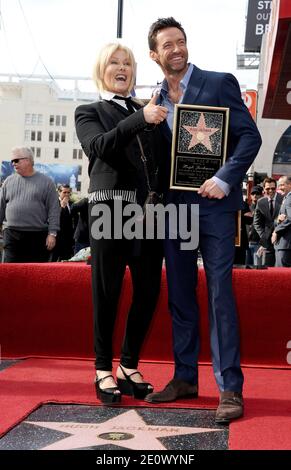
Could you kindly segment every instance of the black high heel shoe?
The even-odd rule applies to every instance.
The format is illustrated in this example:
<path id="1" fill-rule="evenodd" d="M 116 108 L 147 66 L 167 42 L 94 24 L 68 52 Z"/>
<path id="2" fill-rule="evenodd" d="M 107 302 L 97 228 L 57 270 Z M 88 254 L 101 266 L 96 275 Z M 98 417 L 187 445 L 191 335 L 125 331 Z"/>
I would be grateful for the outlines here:
<path id="1" fill-rule="evenodd" d="M 133 396 L 138 399 L 144 399 L 148 394 L 153 392 L 153 387 L 150 383 L 146 382 L 139 383 L 135 382 L 131 379 L 132 376 L 138 374 L 143 378 L 142 374 L 137 371 L 130 374 L 127 374 L 124 369 L 120 364 L 119 366 L 125 378 L 123 379 L 117 378 L 117 384 L 122 394 Z"/>
<path id="2" fill-rule="evenodd" d="M 100 385 L 103 381 L 109 377 L 113 377 L 111 374 L 99 379 L 98 380 L 96 376 L 95 382 L 96 395 L 99 400 L 104 404 L 115 404 L 120 403 L 121 399 L 121 395 L 120 391 L 117 386 L 115 387 L 111 387 L 102 389 L 101 390 Z"/>

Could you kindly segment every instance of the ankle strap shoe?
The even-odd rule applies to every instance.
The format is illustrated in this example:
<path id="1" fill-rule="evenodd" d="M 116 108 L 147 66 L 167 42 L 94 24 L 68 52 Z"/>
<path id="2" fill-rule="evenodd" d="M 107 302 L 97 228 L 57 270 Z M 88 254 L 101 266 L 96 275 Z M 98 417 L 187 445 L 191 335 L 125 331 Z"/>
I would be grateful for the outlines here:
<path id="1" fill-rule="evenodd" d="M 133 396 L 137 399 L 143 399 L 149 394 L 153 392 L 153 387 L 150 383 L 146 382 L 140 382 L 142 383 L 135 382 L 130 378 L 138 373 L 142 378 L 143 376 L 138 370 L 130 374 L 127 374 L 124 369 L 120 364 L 119 366 L 125 378 L 123 379 L 117 378 L 117 383 L 121 393 L 126 395 Z"/>
<path id="2" fill-rule="evenodd" d="M 117 386 L 115 387 L 104 388 L 100 388 L 100 384 L 106 379 L 111 376 L 114 379 L 112 375 L 111 374 L 106 376 L 99 379 L 95 378 L 95 385 L 96 395 L 99 400 L 104 404 L 109 405 L 117 404 L 121 402 L 121 393 Z"/>

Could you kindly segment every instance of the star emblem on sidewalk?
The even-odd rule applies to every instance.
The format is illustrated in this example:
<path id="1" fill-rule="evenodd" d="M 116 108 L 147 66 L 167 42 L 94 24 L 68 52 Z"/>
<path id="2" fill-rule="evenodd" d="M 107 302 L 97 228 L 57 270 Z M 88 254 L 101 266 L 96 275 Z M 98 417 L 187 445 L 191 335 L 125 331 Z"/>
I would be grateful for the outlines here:
<path id="1" fill-rule="evenodd" d="M 24 421 L 28 424 L 62 432 L 70 435 L 62 439 L 41 449 L 42 450 L 68 450 L 77 449 L 108 444 L 115 444 L 126 449 L 137 450 L 167 450 L 167 448 L 160 442 L 158 438 L 164 437 L 223 431 L 222 429 L 217 429 L 194 427 L 151 425 L 147 425 L 141 416 L 134 410 L 130 410 L 100 423 L 59 422 L 50 422 Z"/>
<path id="2" fill-rule="evenodd" d="M 192 126 L 184 125 L 183 126 L 192 136 L 191 140 L 189 144 L 188 149 L 189 150 L 194 147 L 198 144 L 204 145 L 208 150 L 212 152 L 212 145 L 209 137 L 219 130 L 219 128 L 215 128 L 207 127 L 205 122 L 205 118 L 203 113 L 201 113 L 196 127 Z"/>

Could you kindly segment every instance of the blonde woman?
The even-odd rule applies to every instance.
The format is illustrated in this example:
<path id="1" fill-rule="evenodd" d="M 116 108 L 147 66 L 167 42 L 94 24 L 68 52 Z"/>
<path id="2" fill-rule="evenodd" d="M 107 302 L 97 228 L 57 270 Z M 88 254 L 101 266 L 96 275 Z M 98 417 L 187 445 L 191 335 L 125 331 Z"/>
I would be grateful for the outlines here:
<path id="1" fill-rule="evenodd" d="M 125 238 L 117 239 L 113 230 L 110 237 L 96 239 L 92 226 L 97 219 L 98 206 L 105 205 L 109 211 L 112 223 L 115 221 L 116 201 L 122 202 L 122 208 L 131 203 L 143 204 L 149 191 L 139 143 L 137 139 L 138 135 L 147 158 L 147 164 L 154 190 L 160 191 L 162 186 L 161 168 L 165 160 L 160 148 L 165 148 L 159 129 L 159 124 L 166 119 L 167 108 L 155 105 L 155 97 L 144 107 L 136 100 L 131 98 L 130 93 L 134 86 L 136 65 L 132 50 L 120 44 L 108 44 L 100 50 L 94 70 L 94 79 L 102 99 L 97 102 L 79 106 L 76 110 L 75 117 L 77 134 L 83 149 L 89 159 L 90 184 L 89 189 L 89 210 L 90 242 L 92 254 L 92 280 L 94 323 L 94 338 L 96 358 L 96 377 L 95 382 L 97 397 L 105 404 L 120 403 L 122 393 L 142 399 L 153 390 L 152 384 L 144 381 L 138 369 L 140 351 L 154 312 L 159 293 L 162 261 L 162 246 L 160 240 L 130 240 Z M 130 269 L 133 288 L 132 302 L 128 315 L 126 328 L 117 375 L 117 384 L 112 374 L 112 341 L 119 297 L 126 266 Z"/>

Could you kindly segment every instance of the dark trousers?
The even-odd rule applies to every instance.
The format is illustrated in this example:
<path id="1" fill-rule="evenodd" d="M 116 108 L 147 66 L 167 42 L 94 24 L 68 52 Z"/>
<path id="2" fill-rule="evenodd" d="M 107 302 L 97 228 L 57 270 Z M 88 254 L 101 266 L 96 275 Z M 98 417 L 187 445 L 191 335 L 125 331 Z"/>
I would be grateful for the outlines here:
<path id="1" fill-rule="evenodd" d="M 208 311 L 209 317 L 211 349 L 214 373 L 217 384 L 221 391 L 225 390 L 241 392 L 243 383 L 243 376 L 240 365 L 240 354 L 238 324 L 236 308 L 232 285 L 232 270 L 234 255 L 235 223 L 236 214 L 232 212 L 225 213 L 199 214 L 199 246 L 202 256 L 207 280 L 208 294 Z M 172 316 L 175 365 L 175 377 L 193 384 L 198 384 L 199 325 L 199 309 L 196 291 L 198 278 L 197 267 L 197 250 L 189 251 L 181 250 L 181 239 L 165 239 L 165 252 L 169 297 L 169 305 Z"/>
<path id="2" fill-rule="evenodd" d="M 48 232 L 46 231 L 22 231 L 6 228 L 3 233 L 3 245 L 4 251 L 3 262 L 8 263 L 28 263 L 47 262 L 51 253 L 46 249 L 46 240 Z"/>
<path id="3" fill-rule="evenodd" d="M 74 241 L 72 237 L 72 233 L 67 233 L 69 234 L 58 232 L 56 240 L 56 244 L 51 254 L 50 261 L 54 262 L 61 261 L 69 260 L 73 255 L 74 253 L 73 247 L 74 243 Z"/>
<path id="4" fill-rule="evenodd" d="M 147 240 L 103 239 L 97 240 L 92 237 L 90 229 L 91 263 L 94 322 L 94 341 L 96 357 L 96 370 L 111 370 L 113 356 L 112 349 L 112 341 L 119 299 L 126 267 L 128 266 L 131 274 L 133 289 L 132 301 L 128 315 L 120 362 L 126 368 L 137 368 L 141 348 L 155 310 L 160 290 L 162 259 L 162 242 L 158 240 Z M 90 216 L 90 228 L 96 217 Z"/>
<path id="5" fill-rule="evenodd" d="M 277 249 L 275 250 L 276 260 L 276 267 L 286 267 L 290 268 L 291 266 L 291 249 L 285 249 L 279 250 L 281 249 Z"/>
<path id="6" fill-rule="evenodd" d="M 267 249 L 264 255 L 263 254 L 264 258 L 262 261 L 263 263 L 264 264 L 269 267 L 274 267 L 275 265 L 275 250 L 273 249 Z"/>

